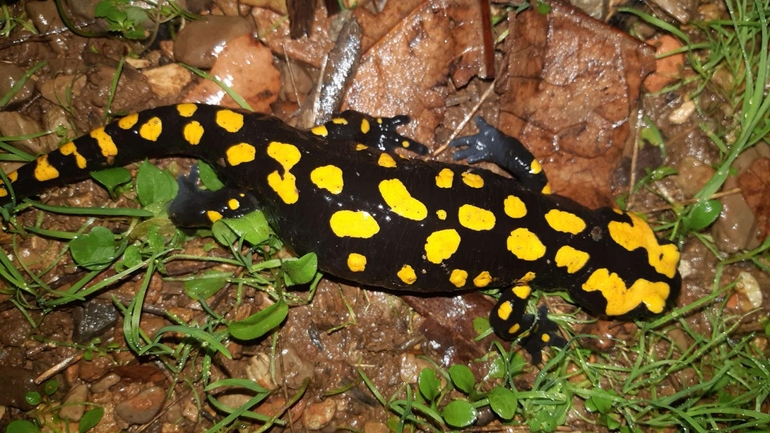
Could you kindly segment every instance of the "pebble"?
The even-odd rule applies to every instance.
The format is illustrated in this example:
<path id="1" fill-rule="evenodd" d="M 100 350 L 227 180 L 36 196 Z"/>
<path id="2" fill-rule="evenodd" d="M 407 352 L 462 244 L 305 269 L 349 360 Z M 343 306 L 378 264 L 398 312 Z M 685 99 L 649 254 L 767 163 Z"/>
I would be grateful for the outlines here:
<path id="1" fill-rule="evenodd" d="M 165 391 L 159 387 L 152 387 L 143 391 L 130 399 L 119 404 L 115 408 L 116 416 L 131 424 L 145 424 L 151 421 L 161 410 L 165 401 Z"/>
<path id="2" fill-rule="evenodd" d="M 75 99 L 80 96 L 82 91 L 87 83 L 87 77 L 84 75 L 61 75 L 51 79 L 41 80 L 39 87 L 40 92 L 43 97 L 54 104 L 61 105 L 66 105 L 69 98 Z"/>
<path id="3" fill-rule="evenodd" d="M 244 35 L 227 43 L 219 55 L 214 66 L 209 74 L 231 84 L 231 89 L 245 99 L 255 112 L 267 113 L 271 112 L 271 104 L 276 101 L 281 87 L 280 78 L 280 73 L 273 64 L 273 55 L 269 48 L 257 41 L 249 35 Z M 195 101 L 208 104 L 234 107 L 238 106 L 224 91 L 220 86 L 209 80 L 203 80 L 185 98 L 190 101 Z"/>
<path id="4" fill-rule="evenodd" d="M 198 68 L 209 69 L 213 66 L 219 54 L 228 42 L 240 36 L 249 35 L 254 31 L 251 24 L 247 19 L 237 16 L 209 16 L 199 20 L 190 22 L 179 32 L 175 42 L 174 51 L 175 58 L 179 61 Z"/>
<path id="5" fill-rule="evenodd" d="M 118 311 L 111 302 L 106 302 L 99 300 L 92 300 L 79 307 L 74 308 L 72 316 L 74 325 L 73 336 L 73 341 L 77 343 L 85 343 L 101 335 L 114 325 L 118 319 Z"/>
<path id="6" fill-rule="evenodd" d="M 9 93 L 12 87 L 22 80 L 26 72 L 25 70 L 15 65 L 4 63 L 0 63 L 0 95 L 5 95 Z M 34 84 L 32 80 L 27 78 L 20 89 L 11 99 L 7 105 L 10 105 L 25 101 L 31 97 L 34 91 Z"/>
<path id="7" fill-rule="evenodd" d="M 651 0 L 651 3 L 659 7 L 669 15 L 681 23 L 686 24 L 690 21 L 695 2 L 691 0 Z"/>
<path id="8" fill-rule="evenodd" d="M 66 29 L 66 27 L 61 19 L 54 1 L 34 1 L 25 3 L 25 8 L 28 16 L 39 33 L 44 34 L 51 34 L 44 40 L 48 41 L 50 47 L 59 54 L 63 54 L 67 53 L 67 42 L 65 36 L 57 34 L 62 30 Z"/>
<path id="9" fill-rule="evenodd" d="M 660 91 L 668 85 L 680 80 L 685 61 L 685 57 L 683 53 L 663 56 L 682 47 L 682 43 L 675 38 L 669 35 L 662 35 L 645 41 L 656 48 L 656 57 L 660 57 L 656 60 L 656 71 L 644 79 L 644 87 L 649 92 L 656 92 Z"/>
<path id="10" fill-rule="evenodd" d="M 302 424 L 309 430 L 320 430 L 327 426 L 332 420 L 336 412 L 336 405 L 333 399 L 327 399 L 321 402 L 311 404 L 302 412 Z"/>
<path id="11" fill-rule="evenodd" d="M 9 406 L 24 410 L 30 410 L 35 407 L 26 402 L 25 398 L 25 394 L 30 391 L 35 391 L 42 392 L 42 387 L 36 386 L 33 380 L 38 376 L 33 371 L 15 367 L 0 367 L 0 406 Z"/>
<path id="12" fill-rule="evenodd" d="M 41 125 L 36 121 L 30 117 L 16 112 L 0 112 L 0 135 L 6 137 L 14 137 L 32 134 L 40 133 L 42 129 Z M 47 153 L 58 148 L 56 137 L 50 134 L 33 139 L 21 140 L 11 142 L 17 147 L 24 151 L 33 155 Z"/>
<path id="13" fill-rule="evenodd" d="M 85 404 L 88 400 L 88 395 L 89 393 L 88 386 L 84 384 L 79 384 L 72 388 L 63 401 L 62 407 L 59 411 L 59 417 L 72 422 L 79 422 L 85 412 L 86 408 Z"/>
<path id="14" fill-rule="evenodd" d="M 363 433 L 388 433 L 390 430 L 387 425 L 379 422 L 367 422 L 364 424 Z"/>
<path id="15" fill-rule="evenodd" d="M 680 106 L 671 112 L 668 119 L 670 123 L 677 125 L 681 125 L 688 121 L 690 117 L 696 108 L 695 102 L 692 100 L 688 100 L 683 102 Z"/>
<path id="16" fill-rule="evenodd" d="M 182 93 L 183 89 L 192 81 L 192 76 L 190 71 L 178 64 L 174 63 L 155 68 L 147 69 L 142 72 L 146 78 L 152 89 L 154 94 L 161 98 L 168 97 Z"/>
<path id="17" fill-rule="evenodd" d="M 741 310 L 746 313 L 762 307 L 763 297 L 759 282 L 757 280 L 751 273 L 745 271 L 741 271 L 734 290 L 745 298 L 745 302 L 740 303 Z"/>
<path id="18" fill-rule="evenodd" d="M 114 373 L 110 373 L 95 383 L 91 387 L 91 391 L 94 393 L 101 393 L 106 391 L 116 384 L 120 382 L 121 378 L 120 376 Z"/>

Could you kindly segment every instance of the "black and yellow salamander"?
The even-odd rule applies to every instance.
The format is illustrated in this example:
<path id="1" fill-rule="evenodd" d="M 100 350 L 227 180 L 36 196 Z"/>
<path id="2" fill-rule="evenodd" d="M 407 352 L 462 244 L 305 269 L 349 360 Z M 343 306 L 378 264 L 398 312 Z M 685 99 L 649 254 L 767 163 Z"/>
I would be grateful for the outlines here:
<path id="1" fill-rule="evenodd" d="M 537 317 L 524 313 L 531 291 L 566 289 L 576 303 L 597 314 L 616 318 L 637 318 L 658 314 L 671 305 L 680 291 L 679 252 L 675 245 L 658 239 L 648 224 L 636 215 L 609 208 L 592 210 L 551 192 L 541 166 L 519 141 L 476 119 L 480 133 L 453 141 L 456 159 L 493 161 L 507 170 L 515 179 L 506 178 L 480 168 L 402 158 L 392 151 L 399 146 L 424 155 L 428 148 L 395 132 L 408 117 L 376 118 L 350 111 L 309 131 L 296 130 L 274 117 L 241 113 L 213 105 L 179 104 L 131 114 L 64 145 L 7 175 L 11 185 L 0 185 L 0 206 L 86 177 L 93 171 L 149 158 L 177 155 L 196 157 L 211 164 L 227 188 L 214 193 L 200 191 L 189 180 L 180 182 L 181 192 L 171 211 L 180 225 L 197 226 L 260 208 L 275 231 L 297 254 L 316 252 L 321 270 L 350 281 L 394 290 L 416 292 L 447 292 L 499 288 L 502 294 L 489 319 L 494 329 L 504 339 L 524 337 L 524 347 L 538 359 L 542 346 L 564 342 L 542 308 Z"/>

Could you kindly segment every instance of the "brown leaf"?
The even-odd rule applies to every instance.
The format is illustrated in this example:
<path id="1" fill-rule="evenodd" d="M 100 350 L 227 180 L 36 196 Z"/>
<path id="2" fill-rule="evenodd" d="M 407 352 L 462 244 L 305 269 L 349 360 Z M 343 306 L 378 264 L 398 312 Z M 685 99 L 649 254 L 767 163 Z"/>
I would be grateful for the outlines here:
<path id="1" fill-rule="evenodd" d="M 296 61 L 302 62 L 316 68 L 320 69 L 325 55 L 331 50 L 334 44 L 329 32 L 331 25 L 331 18 L 327 17 L 325 8 L 315 8 L 309 36 L 298 39 L 291 39 L 290 34 L 290 26 L 284 16 L 264 8 L 253 8 L 252 13 L 256 26 L 260 31 L 261 40 L 278 56 L 282 58 L 287 57 Z"/>
<path id="2" fill-rule="evenodd" d="M 639 96 L 641 79 L 654 69 L 653 51 L 650 47 L 587 16 L 568 5 L 553 2 L 551 12 L 543 16 L 534 8 L 510 18 L 510 34 L 506 42 L 506 54 L 503 73 L 495 89 L 501 96 L 500 130 L 519 138 L 543 163 L 554 192 L 571 197 L 585 205 L 594 207 L 609 204 L 611 175 L 620 158 L 630 134 L 629 118 Z"/>
<path id="3" fill-rule="evenodd" d="M 271 112 L 270 104 L 276 100 L 280 86 L 280 74 L 273 64 L 272 54 L 268 48 L 248 35 L 244 35 L 228 42 L 219 54 L 210 74 L 224 82 L 231 85 L 232 89 L 249 103 L 255 112 L 267 113 Z M 187 96 L 186 100 L 192 102 L 199 102 L 236 108 L 238 104 L 229 97 L 220 86 L 209 80 L 201 81 Z"/>
<path id="4" fill-rule="evenodd" d="M 487 352 L 488 339 L 478 342 L 474 341 L 476 334 L 473 328 L 473 319 L 480 317 L 487 317 L 493 306 L 493 301 L 478 292 L 472 292 L 452 297 L 430 297 L 402 296 L 403 300 L 412 308 L 425 319 L 420 325 L 419 330 L 429 342 L 428 346 L 432 348 L 439 358 L 445 359 L 450 363 L 454 363 L 467 365 Z"/>
<path id="5" fill-rule="evenodd" d="M 740 175 L 737 180 L 738 185 L 741 189 L 744 199 L 751 209 L 755 216 L 759 235 L 757 240 L 761 243 L 768 235 L 770 231 L 770 201 L 767 200 L 770 195 L 770 158 L 764 157 L 754 161 L 749 168 Z"/>
<path id="6" fill-rule="evenodd" d="M 480 10 L 476 2 L 468 0 L 446 1 L 424 1 L 388 2 L 388 7 L 376 16 L 361 9 L 356 11 L 364 32 L 363 41 L 365 52 L 353 83 L 346 96 L 345 102 L 349 108 L 384 116 L 408 113 L 416 120 L 402 131 L 427 145 L 433 143 L 436 128 L 442 120 L 445 109 L 445 99 L 448 94 L 447 79 L 450 69 L 455 72 L 455 79 L 464 84 L 472 75 L 479 75 L 482 68 L 482 46 Z"/>

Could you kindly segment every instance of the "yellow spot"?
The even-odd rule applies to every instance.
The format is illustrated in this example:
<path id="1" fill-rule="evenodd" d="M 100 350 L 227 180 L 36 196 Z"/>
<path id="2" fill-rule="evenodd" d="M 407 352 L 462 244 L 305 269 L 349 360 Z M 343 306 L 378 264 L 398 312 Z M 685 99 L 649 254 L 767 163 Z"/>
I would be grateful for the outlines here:
<path id="1" fill-rule="evenodd" d="M 437 216 L 441 221 L 445 220 L 447 216 L 447 212 L 445 210 L 441 209 L 440 209 L 436 211 Z"/>
<path id="2" fill-rule="evenodd" d="M 562 246 L 557 252 L 555 256 L 555 262 L 558 267 L 566 267 L 568 273 L 572 274 L 582 269 L 589 259 L 590 255 L 587 253 L 568 246 Z"/>
<path id="3" fill-rule="evenodd" d="M 409 265 L 405 265 L 397 272 L 397 276 L 405 283 L 409 285 L 413 284 L 417 280 L 416 274 L 413 268 Z"/>
<path id="4" fill-rule="evenodd" d="M 205 212 L 207 217 L 212 223 L 217 221 L 223 218 L 222 214 L 216 211 L 210 210 Z"/>
<path id="5" fill-rule="evenodd" d="M 513 195 L 509 195 L 504 202 L 504 210 L 507 215 L 512 218 L 522 218 L 527 214 L 527 210 L 526 206 L 521 199 Z"/>
<path id="6" fill-rule="evenodd" d="M 434 232 L 426 239 L 425 249 L 427 258 L 431 263 L 438 264 L 452 256 L 458 249 L 461 239 L 459 233 L 454 229 L 446 229 Z"/>
<path id="7" fill-rule="evenodd" d="M 644 279 L 637 279 L 629 289 L 622 279 L 615 273 L 611 273 L 606 269 L 602 268 L 595 271 L 582 286 L 583 290 L 590 292 L 599 290 L 607 301 L 606 314 L 610 316 L 622 315 L 631 311 L 643 302 L 649 311 L 656 314 L 662 312 L 665 307 L 666 301 L 669 295 L 670 289 L 668 284 L 661 282 L 654 283 Z"/>
<path id="8" fill-rule="evenodd" d="M 103 156 L 107 158 L 117 155 L 118 151 L 117 147 L 111 137 L 105 132 L 104 127 L 100 127 L 91 131 L 90 136 L 96 140 L 98 145 L 99 146 Z"/>
<path id="9" fill-rule="evenodd" d="M 468 276 L 468 272 L 464 270 L 454 269 L 450 275 L 449 281 L 455 286 L 459 288 L 465 286 Z"/>
<path id="10" fill-rule="evenodd" d="M 272 141 L 268 146 L 267 152 L 270 157 L 277 161 L 283 166 L 284 170 L 288 171 L 301 160 L 301 154 L 299 150 L 295 145 Z"/>
<path id="11" fill-rule="evenodd" d="M 474 278 L 473 282 L 474 286 L 478 288 L 482 288 L 485 287 L 491 283 L 492 279 L 491 275 L 488 271 L 484 271 Z"/>
<path id="12" fill-rule="evenodd" d="M 513 293 L 519 298 L 523 300 L 527 299 L 530 295 L 531 294 L 531 290 L 530 286 L 526 285 L 520 285 L 522 286 L 517 286 L 512 288 Z"/>
<path id="13" fill-rule="evenodd" d="M 424 220 L 427 216 L 427 207 L 420 201 L 412 197 L 404 184 L 398 179 L 391 179 L 380 182 L 379 186 L 379 190 L 384 200 L 393 212 L 403 217 L 417 221 Z"/>
<path id="14" fill-rule="evenodd" d="M 613 240 L 627 250 L 632 251 L 641 247 L 647 252 L 649 264 L 659 273 L 672 279 L 676 273 L 680 255 L 679 251 L 674 244 L 661 245 L 649 225 L 639 217 L 630 213 L 626 213 L 631 218 L 633 226 L 630 224 L 613 221 L 608 224 L 609 232 Z"/>
<path id="15" fill-rule="evenodd" d="M 520 329 L 520 324 L 517 323 L 510 327 L 508 331 L 510 335 L 515 335 Z"/>
<path id="16" fill-rule="evenodd" d="M 243 127 L 244 121 L 244 115 L 227 109 L 224 109 L 217 112 L 215 120 L 217 124 L 222 128 L 229 132 L 234 133 L 239 131 Z"/>
<path id="17" fill-rule="evenodd" d="M 468 186 L 472 188 L 482 188 L 484 184 L 484 180 L 480 175 L 468 172 L 464 172 L 461 176 L 464 183 Z"/>
<path id="18" fill-rule="evenodd" d="M 534 272 L 530 271 L 517 281 L 522 284 L 527 284 L 532 281 L 536 278 L 536 274 Z"/>
<path id="19" fill-rule="evenodd" d="M 146 122 L 140 127 L 139 131 L 139 135 L 143 138 L 149 141 L 156 141 L 160 135 L 162 131 L 162 123 L 161 119 L 157 117 L 153 117 Z"/>
<path id="20" fill-rule="evenodd" d="M 575 235 L 583 231 L 587 227 L 583 219 L 572 213 L 554 209 L 545 214 L 545 218 L 548 223 L 554 230 Z"/>
<path id="21" fill-rule="evenodd" d="M 255 160 L 256 148 L 250 144 L 246 143 L 240 143 L 229 147 L 226 151 L 227 162 L 232 166 L 236 166 L 243 163 L 247 163 Z"/>
<path id="22" fill-rule="evenodd" d="M 546 334 L 548 333 L 543 333 L 541 336 L 541 338 L 542 342 L 547 343 L 550 341 L 550 335 Z"/>
<path id="23" fill-rule="evenodd" d="M 443 168 L 436 177 L 436 185 L 440 188 L 452 188 L 454 174 L 452 170 L 448 168 Z"/>
<path id="24" fill-rule="evenodd" d="M 237 200 L 233 198 L 228 200 L 228 205 L 229 209 L 233 210 L 237 210 L 240 206 L 240 202 Z"/>
<path id="25" fill-rule="evenodd" d="M 77 150 L 77 148 L 74 142 L 69 142 L 62 146 L 59 150 L 62 154 L 66 156 L 73 155 L 76 161 L 76 165 L 81 169 L 85 169 L 87 165 L 87 161 Z"/>
<path id="26" fill-rule="evenodd" d="M 546 184 L 541 191 L 542 194 L 548 195 L 552 193 L 552 190 L 550 182 L 547 182 Z"/>
<path id="27" fill-rule="evenodd" d="M 138 120 L 138 116 L 137 112 L 123 117 L 117 123 L 120 128 L 124 130 L 128 130 L 132 128 L 136 124 Z"/>
<path id="28" fill-rule="evenodd" d="M 497 314 L 500 319 L 504 321 L 508 320 L 513 309 L 512 305 L 510 301 L 506 301 L 504 302 L 498 306 L 497 310 Z"/>
<path id="29" fill-rule="evenodd" d="M 310 176 L 312 182 L 319 188 L 327 190 L 333 194 L 338 194 L 342 191 L 344 183 L 342 170 L 338 167 L 333 165 L 328 165 L 319 167 L 312 170 Z"/>
<path id="30" fill-rule="evenodd" d="M 7 176 L 8 180 L 12 183 L 16 181 L 18 177 L 18 171 L 14 171 L 7 174 Z M 4 187 L 0 187 L 0 197 L 6 197 L 8 194 L 8 190 Z M 0 185 L 4 185 L 4 180 L 0 179 Z"/>
<path id="31" fill-rule="evenodd" d="M 338 117 L 339 118 L 334 118 L 332 119 L 332 123 L 340 125 L 348 125 L 348 123 L 347 119 Z"/>
<path id="32" fill-rule="evenodd" d="M 200 143 L 204 130 L 202 126 L 199 122 L 194 120 L 184 126 L 183 131 L 183 135 L 185 139 L 188 143 L 192 145 L 196 145 Z"/>
<path id="33" fill-rule="evenodd" d="M 34 170 L 34 175 L 35 179 L 42 182 L 54 179 L 58 177 L 59 173 L 57 169 L 51 165 L 48 161 L 48 155 L 42 155 L 37 158 L 36 162 L 36 166 Z"/>
<path id="34" fill-rule="evenodd" d="M 409 141 L 405 140 L 403 140 L 401 144 L 403 148 L 408 149 L 410 146 L 411 145 Z"/>
<path id="35" fill-rule="evenodd" d="M 367 211 L 359 211 L 341 210 L 334 213 L 331 217 L 329 223 L 331 228 L 335 235 L 339 237 L 370 238 L 379 232 L 380 228 L 376 220 Z"/>
<path id="36" fill-rule="evenodd" d="M 311 129 L 311 133 L 317 136 L 325 137 L 328 136 L 328 130 L 325 125 L 319 125 Z"/>
<path id="37" fill-rule="evenodd" d="M 540 163 L 535 159 L 534 158 L 530 166 L 530 173 L 533 174 L 538 174 L 542 171 L 542 167 Z"/>
<path id="38" fill-rule="evenodd" d="M 382 124 L 383 122 L 382 118 L 381 117 L 377 117 L 376 120 L 376 121 L 378 124 Z"/>
<path id="39" fill-rule="evenodd" d="M 296 177 L 291 173 L 287 173 L 282 177 L 276 170 L 275 172 L 270 173 L 267 178 L 269 187 L 273 189 L 286 204 L 295 204 L 298 200 L 298 191 L 296 187 Z"/>
<path id="40" fill-rule="evenodd" d="M 348 255 L 347 264 L 349 268 L 352 272 L 363 272 L 367 263 L 366 257 L 360 254 L 356 253 L 352 253 Z"/>
<path id="41" fill-rule="evenodd" d="M 546 248 L 535 234 L 525 228 L 520 228 L 513 230 L 507 240 L 507 248 L 518 258 L 522 260 L 531 261 L 537 260 L 545 255 Z"/>
<path id="42" fill-rule="evenodd" d="M 370 125 L 367 119 L 362 119 L 360 127 L 363 134 L 367 134 L 370 130 Z"/>
<path id="43" fill-rule="evenodd" d="M 197 110 L 197 105 L 190 103 L 184 103 L 182 104 L 178 104 L 176 108 L 179 114 L 183 117 L 188 118 L 194 115 Z"/>
<path id="44" fill-rule="evenodd" d="M 277 170 L 268 175 L 268 184 L 281 198 L 287 204 L 295 204 L 298 200 L 298 191 L 296 187 L 296 178 L 289 170 L 298 163 L 301 157 L 301 153 L 297 147 L 291 144 L 276 142 L 272 142 L 268 144 L 267 154 L 281 164 L 285 171 L 284 176 L 281 176 Z"/>
<path id="45" fill-rule="evenodd" d="M 458 217 L 460 225 L 466 228 L 477 231 L 491 230 L 495 225 L 496 220 L 495 216 L 492 212 L 469 204 L 465 204 L 460 207 L 458 211 Z"/>
<path id="46" fill-rule="evenodd" d="M 365 150 L 369 147 L 363 144 L 359 143 L 356 146 L 356 150 L 359 151 Z"/>
<path id="47" fill-rule="evenodd" d="M 386 153 L 381 153 L 378 160 L 378 165 L 385 168 L 394 168 L 397 166 L 395 161 L 390 155 Z"/>

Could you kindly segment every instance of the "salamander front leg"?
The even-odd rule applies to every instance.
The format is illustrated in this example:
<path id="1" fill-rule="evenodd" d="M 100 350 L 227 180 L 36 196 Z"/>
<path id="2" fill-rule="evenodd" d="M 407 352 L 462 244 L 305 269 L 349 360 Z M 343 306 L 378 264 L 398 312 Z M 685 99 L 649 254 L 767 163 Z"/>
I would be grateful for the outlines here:
<path id="1" fill-rule="evenodd" d="M 196 164 L 188 175 L 178 177 L 179 191 L 176 198 L 170 203 L 168 211 L 170 218 L 175 225 L 186 228 L 209 227 L 216 221 L 222 218 L 235 218 L 245 215 L 258 209 L 257 199 L 249 192 L 234 188 L 225 187 L 216 191 L 205 190 L 198 187 L 199 172 Z"/>
<path id="2" fill-rule="evenodd" d="M 547 307 L 541 306 L 538 310 L 537 317 L 526 313 L 526 308 L 531 291 L 529 285 L 521 285 L 502 292 L 498 302 L 490 314 L 490 324 L 499 337 L 508 340 L 521 339 L 520 345 L 531 355 L 533 364 L 539 364 L 542 359 L 542 350 L 548 346 L 564 347 L 567 342 L 559 333 L 558 325 L 547 317 Z"/>
<path id="3" fill-rule="evenodd" d="M 520 141 L 503 133 L 490 125 L 482 117 L 476 117 L 474 121 L 479 130 L 479 134 L 457 138 L 450 143 L 450 147 L 463 148 L 454 152 L 453 159 L 458 160 L 466 159 L 471 164 L 481 161 L 487 161 L 492 162 L 503 168 L 521 183 L 525 188 L 546 194 L 550 194 L 550 186 L 541 165 Z"/>

